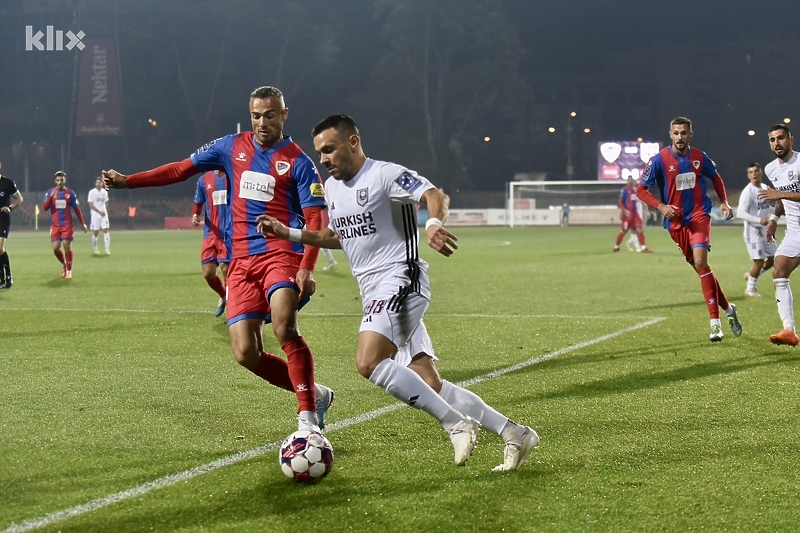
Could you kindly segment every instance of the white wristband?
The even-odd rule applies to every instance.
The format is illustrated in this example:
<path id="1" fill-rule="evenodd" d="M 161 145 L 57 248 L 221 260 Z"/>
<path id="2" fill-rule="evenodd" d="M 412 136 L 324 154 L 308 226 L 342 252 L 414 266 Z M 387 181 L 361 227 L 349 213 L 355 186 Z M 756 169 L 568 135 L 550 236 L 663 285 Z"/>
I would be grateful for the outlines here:
<path id="1" fill-rule="evenodd" d="M 769 218 L 770 221 L 778 222 L 780 218 L 780 216 L 773 214 L 771 214 Z"/>
<path id="2" fill-rule="evenodd" d="M 428 219 L 425 226 L 426 231 L 430 226 L 436 225 L 437 226 L 443 227 L 443 224 L 441 220 L 437 218 L 428 218 Z"/>
<path id="3" fill-rule="evenodd" d="M 289 231 L 289 240 L 295 242 L 301 242 L 302 238 L 302 229 L 290 228 Z"/>

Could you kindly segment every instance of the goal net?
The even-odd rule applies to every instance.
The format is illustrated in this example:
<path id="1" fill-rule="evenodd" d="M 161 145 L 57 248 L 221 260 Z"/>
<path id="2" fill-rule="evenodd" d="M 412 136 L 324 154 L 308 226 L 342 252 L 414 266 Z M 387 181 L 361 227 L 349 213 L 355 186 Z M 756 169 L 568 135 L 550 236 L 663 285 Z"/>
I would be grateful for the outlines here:
<path id="1" fill-rule="evenodd" d="M 507 220 L 509 226 L 522 225 L 549 225 L 565 223 L 574 224 L 617 224 L 619 220 L 619 212 L 617 204 L 621 189 L 626 185 L 624 181 L 598 181 L 508 181 L 507 206 L 508 215 Z M 568 215 L 568 220 L 564 220 L 565 211 Z"/>

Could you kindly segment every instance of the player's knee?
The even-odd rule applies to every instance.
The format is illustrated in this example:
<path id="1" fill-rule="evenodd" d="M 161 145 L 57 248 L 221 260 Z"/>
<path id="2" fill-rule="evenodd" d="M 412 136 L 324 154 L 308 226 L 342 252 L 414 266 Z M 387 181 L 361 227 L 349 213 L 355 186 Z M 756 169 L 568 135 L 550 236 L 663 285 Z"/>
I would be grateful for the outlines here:
<path id="1" fill-rule="evenodd" d="M 295 321 L 284 321 L 280 320 L 278 321 L 273 321 L 272 326 L 274 336 L 278 343 L 282 345 L 286 342 L 299 337 L 299 330 Z"/>
<path id="2" fill-rule="evenodd" d="M 372 359 L 374 358 L 364 356 L 357 353 L 355 362 L 356 368 L 360 375 L 367 379 L 372 375 L 379 362 Z"/>
<path id="3" fill-rule="evenodd" d="M 260 359 L 260 353 L 252 347 L 243 347 L 233 346 L 233 354 L 237 363 L 245 368 L 252 369 L 256 367 Z"/>

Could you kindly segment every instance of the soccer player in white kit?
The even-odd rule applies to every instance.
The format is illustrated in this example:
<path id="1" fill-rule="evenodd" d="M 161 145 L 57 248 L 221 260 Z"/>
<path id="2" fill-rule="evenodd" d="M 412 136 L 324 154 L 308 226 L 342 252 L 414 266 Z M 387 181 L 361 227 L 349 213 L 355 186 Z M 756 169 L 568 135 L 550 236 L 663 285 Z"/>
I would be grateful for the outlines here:
<path id="1" fill-rule="evenodd" d="M 97 178 L 95 188 L 89 191 L 88 196 L 88 203 L 91 214 L 90 228 L 93 233 L 92 239 L 93 253 L 98 256 L 98 241 L 99 233 L 102 229 L 104 236 L 105 255 L 110 255 L 110 236 L 108 232 L 109 228 L 109 219 L 106 206 L 109 200 L 108 193 L 103 186 L 103 182 L 101 178 Z"/>
<path id="2" fill-rule="evenodd" d="M 767 185 L 762 183 L 763 172 L 760 164 L 753 162 L 747 168 L 749 183 L 742 191 L 740 195 L 736 216 L 744 221 L 744 240 L 750 257 L 753 263 L 749 272 L 744 275 L 747 282 L 745 295 L 749 297 L 761 297 L 757 289 L 757 283 L 760 275 L 772 268 L 777 244 L 773 242 L 766 242 L 766 225 L 774 208 L 774 203 L 758 198 L 758 193 L 763 189 L 768 189 Z"/>
<path id="3" fill-rule="evenodd" d="M 774 242 L 778 218 L 785 213 L 787 222 L 785 236 L 776 250 L 773 273 L 776 300 L 780 317 L 783 323 L 783 330 L 776 334 L 770 336 L 770 342 L 781 345 L 796 346 L 800 341 L 796 333 L 793 305 L 793 297 L 788 277 L 800 264 L 800 159 L 797 152 L 793 150 L 793 137 L 788 127 L 784 124 L 775 124 L 770 129 L 768 135 L 770 147 L 777 158 L 765 166 L 765 173 L 775 188 L 760 191 L 758 197 L 763 200 L 776 201 L 776 205 L 767 225 L 766 238 L 767 242 Z"/>
<path id="4" fill-rule="evenodd" d="M 337 114 L 327 117 L 313 128 L 315 150 L 320 154 L 320 161 L 331 174 L 325 185 L 330 221 L 328 227 L 318 231 L 291 229 L 267 215 L 259 217 L 260 232 L 323 248 L 342 248 L 360 289 L 364 314 L 360 329 L 355 363 L 359 373 L 402 402 L 425 411 L 437 419 L 449 434 L 455 450 L 455 464 L 464 465 L 475 445 L 478 423 L 505 440 L 504 462 L 494 470 L 516 470 L 539 443 L 539 437 L 533 429 L 515 423 L 485 403 L 479 396 L 439 377 L 432 343 L 422 319 L 431 297 L 427 263 L 419 258 L 419 231 L 417 227 L 417 203 L 426 204 L 429 212 L 426 228 L 427 244 L 443 255 L 450 256 L 457 247 L 455 236 L 444 228 L 449 198 L 422 176 L 397 164 L 369 159 L 364 154 L 356 124 L 350 116 Z"/>

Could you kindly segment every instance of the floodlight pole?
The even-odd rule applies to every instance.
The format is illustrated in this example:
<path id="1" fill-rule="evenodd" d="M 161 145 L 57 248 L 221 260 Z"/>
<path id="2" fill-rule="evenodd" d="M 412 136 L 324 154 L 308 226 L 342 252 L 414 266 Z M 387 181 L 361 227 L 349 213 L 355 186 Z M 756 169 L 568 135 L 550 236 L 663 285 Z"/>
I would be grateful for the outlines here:
<path id="1" fill-rule="evenodd" d="M 574 176 L 574 168 L 572 160 L 572 134 L 573 136 L 572 118 L 576 116 L 576 112 L 572 111 L 568 117 L 567 132 L 567 162 L 566 173 L 568 181 L 572 181 Z"/>

